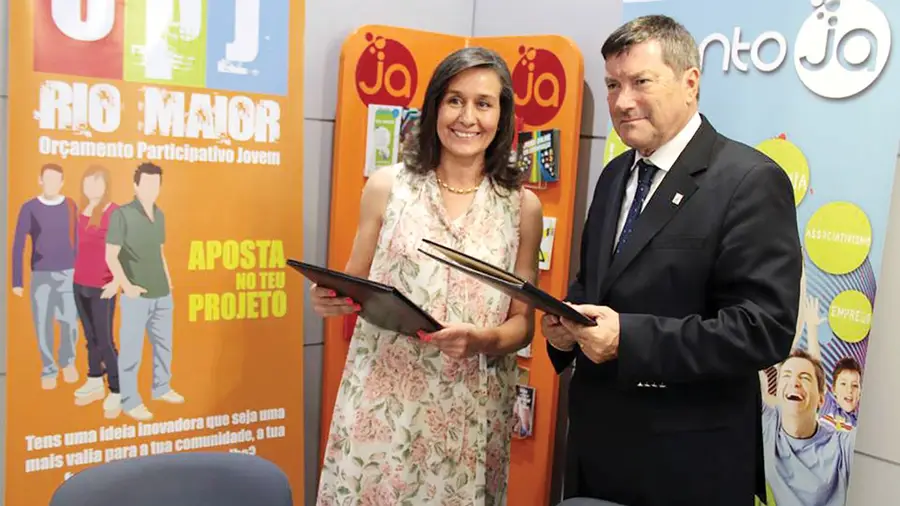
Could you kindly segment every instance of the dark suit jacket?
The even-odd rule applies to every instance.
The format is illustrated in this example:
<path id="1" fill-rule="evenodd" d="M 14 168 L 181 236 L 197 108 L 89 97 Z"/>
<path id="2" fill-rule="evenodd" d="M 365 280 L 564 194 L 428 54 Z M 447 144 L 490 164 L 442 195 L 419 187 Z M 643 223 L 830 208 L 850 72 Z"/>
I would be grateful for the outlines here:
<path id="1" fill-rule="evenodd" d="M 558 373 L 575 362 L 569 395 L 569 428 L 565 495 L 597 497 L 633 506 L 752 506 L 755 493 L 765 498 L 760 421 L 761 399 L 757 371 L 786 359 L 795 333 L 802 259 L 792 186 L 784 171 L 761 152 L 721 136 L 703 116 L 702 124 L 645 207 L 622 251 L 613 258 L 614 240 L 625 185 L 635 156 L 631 150 L 610 161 L 598 180 L 583 233 L 580 269 L 566 299 L 575 302 L 609 306 L 621 315 L 618 359 L 597 365 L 577 350 L 564 353 L 548 345 L 548 354 Z"/>

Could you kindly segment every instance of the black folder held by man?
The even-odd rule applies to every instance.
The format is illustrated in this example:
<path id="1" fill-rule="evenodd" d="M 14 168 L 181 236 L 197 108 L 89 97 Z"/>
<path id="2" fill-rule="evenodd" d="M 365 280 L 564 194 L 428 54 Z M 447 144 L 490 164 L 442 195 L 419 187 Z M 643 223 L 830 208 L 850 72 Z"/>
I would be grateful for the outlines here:
<path id="1" fill-rule="evenodd" d="M 440 330 L 444 327 L 429 314 L 411 301 L 394 287 L 375 282 L 323 267 L 313 265 L 290 258 L 286 263 L 318 286 L 335 291 L 339 297 L 348 297 L 361 306 L 359 316 L 368 322 L 383 329 L 409 336 L 416 336 L 419 331 L 430 333 Z"/>
<path id="2" fill-rule="evenodd" d="M 582 314 L 564 302 L 559 300 L 527 281 L 511 273 L 483 261 L 427 239 L 422 241 L 441 253 L 446 259 L 419 247 L 418 251 L 450 267 L 461 271 L 495 288 L 513 298 L 526 303 L 548 314 L 554 315 L 587 326 L 597 326 L 596 321 Z"/>

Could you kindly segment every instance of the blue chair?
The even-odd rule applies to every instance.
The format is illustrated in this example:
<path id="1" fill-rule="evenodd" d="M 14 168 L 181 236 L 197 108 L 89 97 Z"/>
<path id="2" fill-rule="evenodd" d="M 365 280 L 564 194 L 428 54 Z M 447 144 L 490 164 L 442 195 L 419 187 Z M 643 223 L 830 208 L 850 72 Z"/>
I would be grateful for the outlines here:
<path id="1" fill-rule="evenodd" d="M 599 499 L 578 497 L 576 498 L 570 498 L 565 500 L 557 506 L 625 506 L 620 504 L 607 501 Z"/>
<path id="2" fill-rule="evenodd" d="M 238 453 L 214 452 L 199 452 L 150 456 L 112 462 L 85 469 L 67 480 L 55 491 L 49 506 L 95 506 L 99 504 L 141 506 L 293 506 L 291 489 L 285 474 L 272 463 L 259 457 Z"/>

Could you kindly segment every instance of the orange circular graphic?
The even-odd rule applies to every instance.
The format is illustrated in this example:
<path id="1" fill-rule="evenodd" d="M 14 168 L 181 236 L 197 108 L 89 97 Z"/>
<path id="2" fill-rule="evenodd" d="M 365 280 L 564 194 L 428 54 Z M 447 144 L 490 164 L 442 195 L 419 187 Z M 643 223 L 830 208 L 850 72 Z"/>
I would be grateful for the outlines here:
<path id="1" fill-rule="evenodd" d="M 356 66 L 355 78 L 357 91 L 362 102 L 367 106 L 371 104 L 407 107 L 416 93 L 418 78 L 415 59 L 409 49 L 400 42 L 367 32 L 365 36 L 368 45 L 361 54 Z"/>
<path id="2" fill-rule="evenodd" d="M 520 46 L 519 51 L 520 57 L 512 71 L 512 77 L 515 94 L 516 113 L 523 118 L 526 124 L 532 126 L 539 126 L 549 123 L 558 113 L 564 103 L 566 91 L 566 80 L 565 69 L 556 55 L 550 51 L 543 49 Z"/>

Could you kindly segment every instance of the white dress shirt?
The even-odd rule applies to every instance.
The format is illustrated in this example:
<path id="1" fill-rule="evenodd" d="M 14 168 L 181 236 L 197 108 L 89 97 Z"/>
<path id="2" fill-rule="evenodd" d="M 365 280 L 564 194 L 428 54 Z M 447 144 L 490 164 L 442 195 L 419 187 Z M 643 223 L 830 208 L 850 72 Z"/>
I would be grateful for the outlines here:
<path id="1" fill-rule="evenodd" d="M 643 210 L 664 178 L 700 127 L 701 123 L 700 112 L 696 112 L 681 131 L 668 142 L 655 151 L 647 160 L 658 169 L 652 177 L 649 191 L 642 205 L 641 212 Z M 629 178 L 627 182 L 618 220 L 616 236 L 614 245 L 618 243 L 627 215 L 631 207 L 637 188 L 638 171 L 634 170 L 637 162 L 644 158 L 637 152 L 634 163 L 630 169 Z"/>

